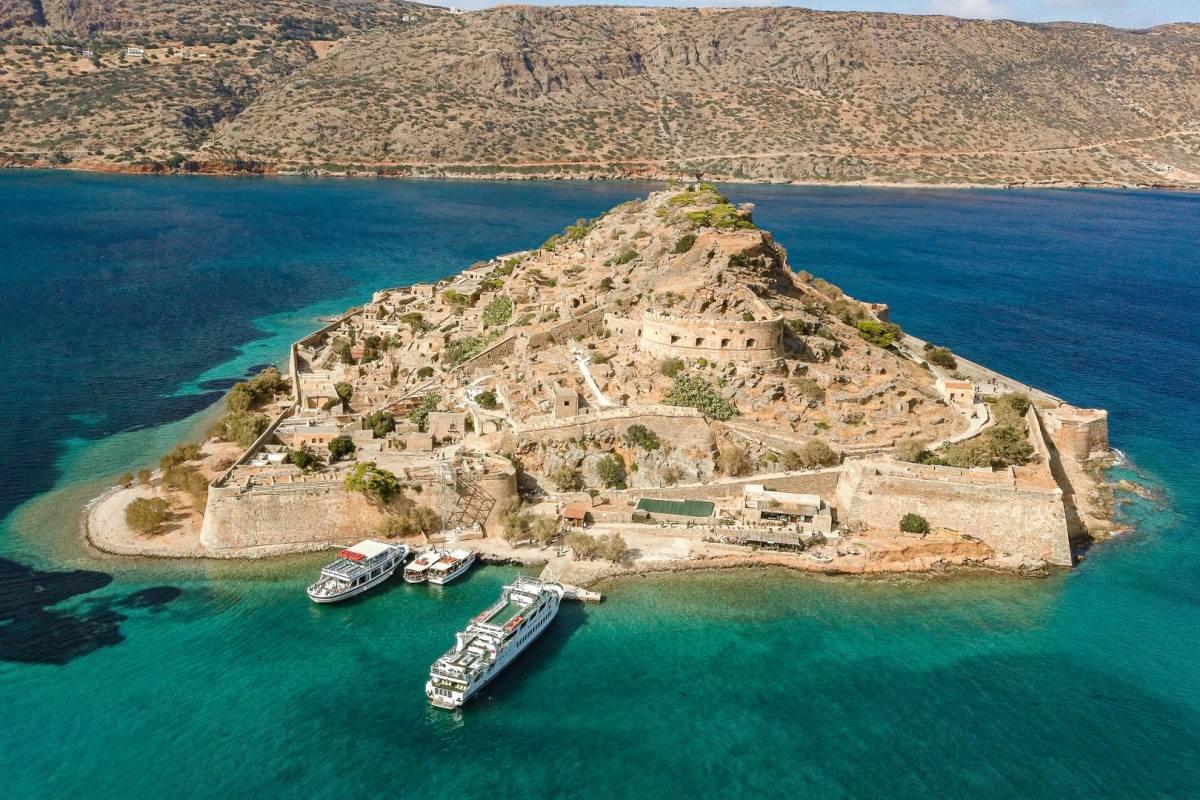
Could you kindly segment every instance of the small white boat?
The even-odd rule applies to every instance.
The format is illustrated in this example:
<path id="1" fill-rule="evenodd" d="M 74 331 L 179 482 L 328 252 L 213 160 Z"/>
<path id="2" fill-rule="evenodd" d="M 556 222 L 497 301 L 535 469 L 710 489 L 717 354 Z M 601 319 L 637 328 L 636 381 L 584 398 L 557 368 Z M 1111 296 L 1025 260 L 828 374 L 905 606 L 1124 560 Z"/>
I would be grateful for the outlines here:
<path id="1" fill-rule="evenodd" d="M 406 565 L 403 575 L 405 581 L 414 584 L 427 582 L 428 571 L 443 555 L 444 551 L 432 549 L 417 554 L 413 561 Z"/>
<path id="2" fill-rule="evenodd" d="M 427 581 L 432 584 L 439 585 L 444 585 L 454 580 L 467 571 L 476 559 L 476 555 L 473 551 L 465 550 L 454 550 L 450 551 L 443 551 L 440 558 L 427 569 Z"/>
<path id="3" fill-rule="evenodd" d="M 344 600 L 362 593 L 386 581 L 405 560 L 410 548 L 404 544 L 391 544 L 374 540 L 366 540 L 340 551 L 337 559 L 322 569 L 318 580 L 308 587 L 307 594 L 313 602 L 324 604 Z"/>

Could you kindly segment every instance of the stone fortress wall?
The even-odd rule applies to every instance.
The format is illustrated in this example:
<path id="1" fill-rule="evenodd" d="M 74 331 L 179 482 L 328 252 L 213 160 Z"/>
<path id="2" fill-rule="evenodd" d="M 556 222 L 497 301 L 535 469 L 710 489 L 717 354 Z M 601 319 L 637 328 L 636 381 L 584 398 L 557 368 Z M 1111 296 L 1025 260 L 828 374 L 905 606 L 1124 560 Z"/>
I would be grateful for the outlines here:
<path id="1" fill-rule="evenodd" d="M 1081 462 L 1088 460 L 1091 456 L 1108 451 L 1108 418 L 1107 411 L 1100 409 L 1082 409 L 1064 404 L 1043 412 L 1046 431 L 1059 451 Z"/>
<path id="2" fill-rule="evenodd" d="M 637 336 L 639 350 L 664 357 L 701 358 L 717 361 L 768 362 L 784 356 L 784 322 L 782 317 L 765 320 L 746 321 L 681 318 L 646 313 L 640 322 L 610 314 L 605 316 L 606 325 L 611 330 L 620 334 Z"/>

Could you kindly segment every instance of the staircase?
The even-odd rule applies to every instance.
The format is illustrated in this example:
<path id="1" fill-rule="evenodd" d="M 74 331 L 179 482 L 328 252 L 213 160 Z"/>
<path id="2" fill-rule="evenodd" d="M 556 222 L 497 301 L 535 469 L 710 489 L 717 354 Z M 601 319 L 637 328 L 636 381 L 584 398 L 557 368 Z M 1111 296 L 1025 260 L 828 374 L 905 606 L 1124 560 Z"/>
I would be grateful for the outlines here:
<path id="1" fill-rule="evenodd" d="M 446 527 L 449 529 L 470 527 L 477 523 L 482 527 L 497 500 L 468 475 L 458 474 L 456 478 L 456 486 L 457 500 L 447 519 Z"/>

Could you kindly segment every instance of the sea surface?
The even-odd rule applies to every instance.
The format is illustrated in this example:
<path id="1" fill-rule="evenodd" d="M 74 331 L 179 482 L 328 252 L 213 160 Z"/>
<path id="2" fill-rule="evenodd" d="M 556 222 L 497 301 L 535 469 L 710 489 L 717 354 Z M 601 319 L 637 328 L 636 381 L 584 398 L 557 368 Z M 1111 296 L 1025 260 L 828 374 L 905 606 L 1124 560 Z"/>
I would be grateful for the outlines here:
<path id="1" fill-rule="evenodd" d="M 655 188 L 639 183 L 498 183 L 139 177 L 0 172 L 0 384 L 5 391 L 0 449 L 0 796 L 7 798 L 585 797 L 1028 798 L 1179 798 L 1200 796 L 1200 286 L 1200 195 L 1116 191 L 964 191 L 726 186 L 788 250 L 793 266 L 827 278 L 861 299 L 884 301 L 907 330 L 1079 404 L 1110 409 L 1112 441 L 1130 460 L 1117 471 L 1157 487 L 1163 498 L 1122 507 L 1135 532 L 1092 548 L 1075 571 L 1045 579 L 826 580 L 767 570 L 631 579 L 608 584 L 603 606 L 566 605 L 550 631 L 463 713 L 430 710 L 422 694 L 428 666 L 516 571 L 489 566 L 446 588 L 394 585 L 352 603 L 316 608 L 302 595 L 322 556 L 249 564 L 170 563 L 90 556 L 78 543 L 81 507 L 123 472 L 154 463 L 178 438 L 199 435 L 229 383 L 285 357 L 287 342 L 380 287 L 442 277 L 493 254 L 535 245 L 567 224 Z"/>

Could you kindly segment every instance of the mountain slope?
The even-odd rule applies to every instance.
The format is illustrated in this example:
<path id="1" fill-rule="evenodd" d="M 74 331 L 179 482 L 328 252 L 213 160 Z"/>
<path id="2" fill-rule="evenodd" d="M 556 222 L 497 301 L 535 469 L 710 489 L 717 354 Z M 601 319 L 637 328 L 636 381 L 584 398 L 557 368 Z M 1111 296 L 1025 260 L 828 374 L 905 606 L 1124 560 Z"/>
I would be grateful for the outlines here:
<path id="1" fill-rule="evenodd" d="M 235 113 L 222 116 L 185 155 L 200 163 L 255 162 L 276 170 L 345 166 L 405 174 L 530 175 L 705 175 L 724 178 L 1007 183 L 1065 182 L 1188 185 L 1200 183 L 1200 26 L 1178 25 L 1137 32 L 1091 26 L 775 9 L 672 9 L 508 6 L 470 14 L 426 14 L 420 25 L 394 23 L 377 12 L 358 32 L 298 66 L 256 78 L 256 90 Z M 43 127 L 14 131 L 0 119 L 0 149 L 35 150 L 34 143 L 54 140 Z M 111 153 L 111 127 L 84 123 L 85 149 Z M 159 138 L 142 145 L 151 160 L 180 146 L 164 121 Z M 25 85 L 16 104 L 37 110 L 48 88 Z M 276 39 L 269 49 L 296 44 Z M 71 80 L 57 88 L 70 95 Z"/>

